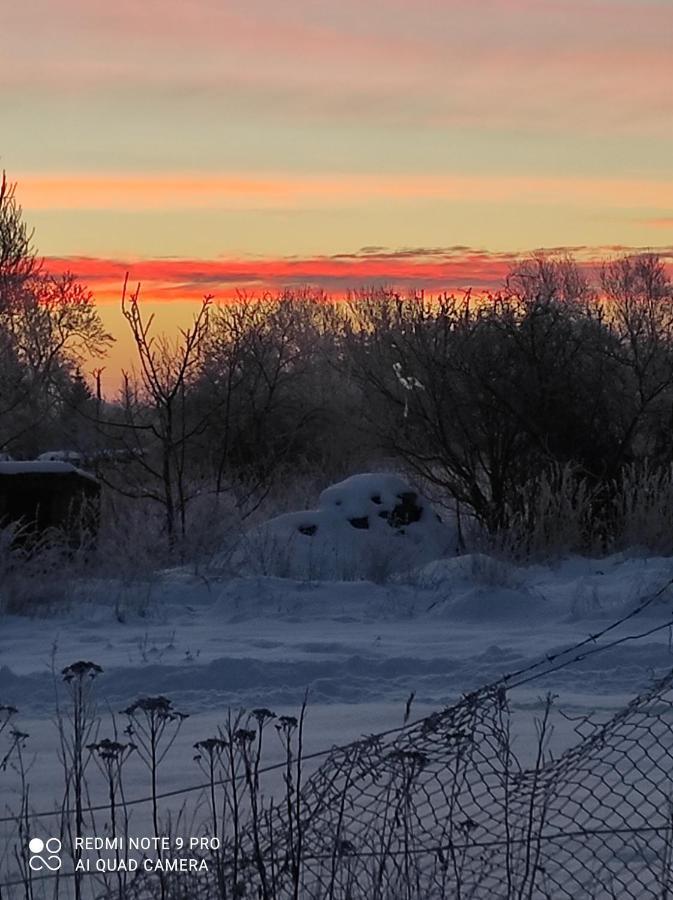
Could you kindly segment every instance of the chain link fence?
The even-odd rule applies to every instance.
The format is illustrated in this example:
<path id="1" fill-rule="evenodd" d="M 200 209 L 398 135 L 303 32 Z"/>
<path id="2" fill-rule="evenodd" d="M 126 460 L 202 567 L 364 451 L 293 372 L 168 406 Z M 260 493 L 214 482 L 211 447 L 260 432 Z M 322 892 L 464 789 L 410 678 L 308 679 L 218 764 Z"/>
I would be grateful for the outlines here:
<path id="1" fill-rule="evenodd" d="M 266 859 L 275 859 L 275 870 L 261 860 L 251 876 L 251 895 L 359 900 L 536 898 L 660 898 L 673 896 L 672 868 L 673 672 L 600 726 L 583 719 L 578 743 L 555 760 L 549 760 L 545 749 L 550 730 L 549 705 L 538 721 L 538 746 L 534 765 L 522 768 L 513 753 L 506 691 L 493 687 L 468 695 L 455 706 L 431 716 L 389 741 L 373 737 L 336 750 L 304 786 L 299 817 L 279 816 L 276 831 L 261 851 Z M 255 859 L 254 847 L 247 847 L 248 859 Z"/>
<path id="2" fill-rule="evenodd" d="M 514 753 L 508 691 L 502 684 L 486 687 L 404 729 L 372 736 L 333 750 L 311 777 L 303 778 L 301 741 L 288 754 L 285 764 L 254 771 L 254 731 L 239 727 L 221 740 L 222 753 L 237 753 L 237 777 L 213 780 L 209 791 L 195 792 L 190 822 L 200 821 L 201 834 L 213 833 L 206 820 L 211 800 L 222 843 L 217 853 L 202 854 L 209 868 L 200 873 L 73 876 L 65 867 L 57 876 L 29 874 L 23 881 L 0 884 L 1 900 L 56 898 L 117 898 L 121 900 L 221 900 L 239 898 L 334 900 L 500 900 L 553 898 L 611 900 L 673 897 L 673 670 L 602 725 L 583 718 L 576 723 L 577 742 L 556 758 L 550 756 L 551 699 L 544 703 L 537 720 L 537 742 L 524 763 Z M 97 826 L 107 829 L 99 814 Z"/>

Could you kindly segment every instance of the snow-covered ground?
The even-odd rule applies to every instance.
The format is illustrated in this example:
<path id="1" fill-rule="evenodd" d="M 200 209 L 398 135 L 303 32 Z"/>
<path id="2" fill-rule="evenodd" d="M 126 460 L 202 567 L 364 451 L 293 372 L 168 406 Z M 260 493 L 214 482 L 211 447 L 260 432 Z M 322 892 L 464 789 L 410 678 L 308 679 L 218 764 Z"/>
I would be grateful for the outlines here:
<path id="1" fill-rule="evenodd" d="M 140 695 L 163 694 L 196 719 L 220 720 L 228 707 L 296 709 L 309 689 L 310 733 L 321 744 L 400 723 L 407 698 L 414 691 L 413 713 L 443 706 L 466 692 L 596 632 L 664 586 L 673 574 L 673 560 L 654 558 L 571 559 L 556 565 L 519 568 L 484 556 L 468 555 L 432 563 L 381 585 L 368 582 L 304 582 L 271 577 L 210 578 L 175 569 L 159 574 L 153 582 L 130 587 L 111 582 L 86 582 L 69 609 L 39 619 L 5 615 L 0 632 L 0 701 L 19 707 L 21 720 L 45 720 L 53 714 L 55 673 L 77 659 L 91 660 L 104 668 L 96 683 L 99 706 L 118 710 Z M 652 675 L 673 664 L 668 630 L 590 656 L 513 693 L 514 705 L 527 706 L 549 689 L 568 710 L 612 710 L 648 683 Z M 609 635 L 610 639 L 671 618 L 671 594 L 667 591 L 644 614 Z M 185 728 L 197 739 L 193 720 Z"/>
<path id="2" fill-rule="evenodd" d="M 296 714 L 308 689 L 305 751 L 310 754 L 356 738 L 402 725 L 411 694 L 410 719 L 418 719 L 460 698 L 466 692 L 594 636 L 659 592 L 643 611 L 589 645 L 592 652 L 603 644 L 671 623 L 673 559 L 615 556 L 598 560 L 572 558 L 554 565 L 521 567 L 475 554 L 435 561 L 391 578 L 387 583 L 306 581 L 264 576 L 195 575 L 185 568 L 166 571 L 141 584 L 94 580 L 80 583 L 70 605 L 43 618 L 4 616 L 0 623 L 0 702 L 18 707 L 17 726 L 30 734 L 27 751 L 32 809 L 54 810 L 64 795 L 53 703 L 62 668 L 78 659 L 91 660 L 104 669 L 95 684 L 101 737 L 111 737 L 111 717 L 138 697 L 162 694 L 189 715 L 160 772 L 160 792 L 204 783 L 194 759 L 193 743 L 215 735 L 229 708 L 267 707 L 279 714 Z M 524 763 L 535 754 L 535 720 L 547 691 L 558 695 L 551 748 L 558 752 L 574 742 L 577 717 L 592 714 L 603 720 L 673 665 L 670 630 L 665 626 L 650 635 L 595 652 L 511 691 L 514 748 Z M 126 800 L 148 797 L 148 771 L 137 763 L 128 766 L 125 780 Z M 149 807 L 142 803 L 131 811 L 131 832 L 150 832 Z M 4 814 L 18 804 L 17 785 L 5 773 Z M 16 826 L 6 822 L 0 829 L 0 844 L 14 847 Z M 281 761 L 280 742 L 271 740 L 265 762 Z M 51 819 L 41 819 L 38 833 L 48 837 Z M 89 796 L 94 803 L 104 800 L 101 783 Z M 176 811 L 185 799 L 175 798 Z M 320 763 L 308 762 L 307 772 Z"/>

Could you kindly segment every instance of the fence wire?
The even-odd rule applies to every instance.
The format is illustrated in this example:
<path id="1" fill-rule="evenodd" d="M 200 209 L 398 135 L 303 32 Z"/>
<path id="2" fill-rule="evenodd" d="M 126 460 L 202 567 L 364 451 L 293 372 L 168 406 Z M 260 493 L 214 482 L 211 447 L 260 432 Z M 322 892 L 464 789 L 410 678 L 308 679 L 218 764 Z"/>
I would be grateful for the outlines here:
<path id="1" fill-rule="evenodd" d="M 159 897 L 169 900 L 247 898 L 331 900 L 439 900 L 445 898 L 501 900 L 673 898 L 673 670 L 602 725 L 579 719 L 577 743 L 554 760 L 545 750 L 550 726 L 544 707 L 538 721 L 538 745 L 527 765 L 520 764 L 512 749 L 508 692 L 503 686 L 488 686 L 398 733 L 375 735 L 335 749 L 295 795 L 287 791 L 293 808 L 266 805 L 255 828 L 248 797 L 244 827 L 210 858 L 208 874 L 126 878 L 121 891 L 112 878 L 80 878 L 77 896 L 142 900 Z M 75 897 L 72 881 L 62 872 L 55 891 L 53 879 L 36 877 L 13 893 L 7 882 L 2 897 Z"/>
<path id="2" fill-rule="evenodd" d="M 555 760 L 544 760 L 545 720 L 540 720 L 540 754 L 531 767 L 520 767 L 512 752 L 506 691 L 492 687 L 470 694 L 451 708 L 433 715 L 390 741 L 373 737 L 336 751 L 307 782 L 302 795 L 301 815 L 290 828 L 285 818 L 263 848 L 264 857 L 276 859 L 278 872 L 251 869 L 248 877 L 261 896 L 273 877 L 273 896 L 365 900 L 408 898 L 508 898 L 665 898 L 673 895 L 672 869 L 673 671 L 602 725 L 585 724 L 578 743 Z M 256 851 L 250 845 L 246 854 L 253 860 Z"/>
<path id="3" fill-rule="evenodd" d="M 224 900 L 246 897 L 268 900 L 425 900 L 497 900 L 673 898 L 673 670 L 602 725 L 579 719 L 576 744 L 555 759 L 548 752 L 550 722 L 544 707 L 538 722 L 538 745 L 528 760 L 517 759 L 511 740 L 509 698 L 514 689 L 576 663 L 587 656 L 670 627 L 670 619 L 642 631 L 599 643 L 599 639 L 641 613 L 670 587 L 669 583 L 601 632 L 568 649 L 556 652 L 466 696 L 455 704 L 414 723 L 335 748 L 295 794 L 301 763 L 324 755 L 324 751 L 301 758 L 301 746 L 288 763 L 258 768 L 262 783 L 253 788 L 242 764 L 234 777 L 214 778 L 211 787 L 222 810 L 221 850 L 207 857 L 208 874 L 163 876 L 141 874 L 116 881 L 111 875 L 78 877 L 65 870 L 55 875 L 34 875 L 0 883 L 0 900 L 116 898 L 120 900 Z M 158 800 L 191 793 L 202 812 L 209 805 L 207 785 L 158 794 Z M 232 810 L 232 791 L 239 791 L 238 828 L 226 830 L 224 812 Z M 24 812 L 27 838 L 41 818 L 51 818 L 59 812 Z M 278 795 L 278 770 L 285 773 L 285 786 Z M 86 806 L 92 817 L 106 806 Z M 11 814 L 0 821 L 19 821 Z M 129 807 L 148 798 L 127 801 Z"/>

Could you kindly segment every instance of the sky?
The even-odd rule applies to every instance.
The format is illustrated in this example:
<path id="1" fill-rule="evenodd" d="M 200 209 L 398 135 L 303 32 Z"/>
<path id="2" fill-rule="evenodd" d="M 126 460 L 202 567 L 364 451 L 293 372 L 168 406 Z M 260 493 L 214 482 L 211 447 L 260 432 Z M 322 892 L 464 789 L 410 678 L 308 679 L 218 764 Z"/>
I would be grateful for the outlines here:
<path id="1" fill-rule="evenodd" d="M 0 165 L 16 185 L 26 220 L 35 228 L 35 245 L 54 270 L 75 270 L 93 289 L 109 327 L 119 333 L 119 295 L 126 270 L 169 329 L 187 316 L 204 292 L 226 299 L 239 287 L 251 290 L 312 282 L 335 292 L 373 282 L 454 289 L 499 285 L 512 260 L 537 248 L 570 248 L 586 259 L 614 255 L 624 248 L 665 248 L 673 246 L 673 0 L 285 0 L 26 0 L 0 3 Z M 114 365 L 129 351 L 122 340 Z"/>

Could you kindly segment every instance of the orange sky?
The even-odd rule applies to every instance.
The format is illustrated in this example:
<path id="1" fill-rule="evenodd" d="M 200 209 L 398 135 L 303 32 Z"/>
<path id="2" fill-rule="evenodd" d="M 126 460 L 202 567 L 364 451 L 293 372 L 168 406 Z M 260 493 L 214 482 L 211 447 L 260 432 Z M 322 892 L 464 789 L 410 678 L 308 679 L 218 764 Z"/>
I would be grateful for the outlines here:
<path id="1" fill-rule="evenodd" d="M 74 172 L 44 175 L 26 174 L 20 177 L 22 203 L 33 211 L 60 210 L 121 210 L 135 208 L 149 210 L 217 209 L 223 207 L 300 208 L 318 204 L 337 206 L 386 199 L 393 201 L 434 200 L 465 201 L 492 203 L 524 202 L 535 205 L 552 202 L 578 206 L 594 206 L 605 209 L 673 208 L 673 180 L 649 178 L 519 174 L 431 174 L 407 173 L 396 175 L 352 173 L 321 175 L 310 174 L 198 173 L 127 174 L 111 173 L 83 174 Z M 646 225 L 653 220 L 643 220 L 639 224 Z"/>
<path id="2" fill-rule="evenodd" d="M 663 248 L 673 245 L 673 3 L 669 0 L 345 0 L 244 0 L 143 0 L 26 0 L 1 5 L 0 24 L 2 35 L 0 164 L 18 184 L 17 193 L 41 254 L 83 275 L 103 304 L 118 296 L 125 271 L 144 283 L 144 296 L 157 302 L 174 301 L 160 318 L 172 330 L 179 303 L 185 315 L 204 290 L 225 297 L 236 288 L 313 281 L 334 290 L 369 280 L 452 288 L 495 284 L 510 260 L 538 248 L 579 247 L 587 258 L 603 255 L 606 248 Z M 121 327 L 107 309 L 116 334 Z"/>

